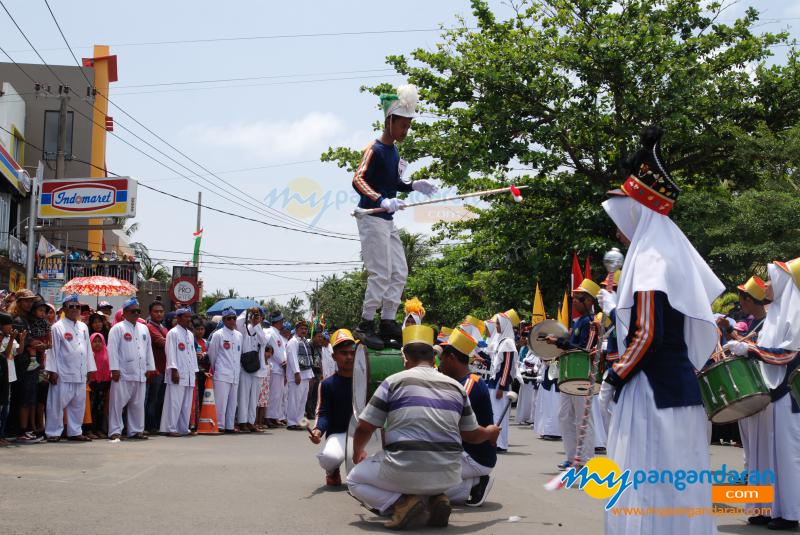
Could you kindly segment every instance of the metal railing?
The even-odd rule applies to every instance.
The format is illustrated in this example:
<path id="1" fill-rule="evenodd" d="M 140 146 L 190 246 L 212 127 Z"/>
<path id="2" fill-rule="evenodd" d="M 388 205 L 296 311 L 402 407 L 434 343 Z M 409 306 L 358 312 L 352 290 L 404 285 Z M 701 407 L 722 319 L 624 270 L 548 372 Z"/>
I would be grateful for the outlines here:
<path id="1" fill-rule="evenodd" d="M 85 260 L 68 262 L 66 281 L 76 277 L 99 276 L 106 276 L 115 277 L 129 282 L 137 286 L 139 267 L 139 262 L 117 261 Z"/>

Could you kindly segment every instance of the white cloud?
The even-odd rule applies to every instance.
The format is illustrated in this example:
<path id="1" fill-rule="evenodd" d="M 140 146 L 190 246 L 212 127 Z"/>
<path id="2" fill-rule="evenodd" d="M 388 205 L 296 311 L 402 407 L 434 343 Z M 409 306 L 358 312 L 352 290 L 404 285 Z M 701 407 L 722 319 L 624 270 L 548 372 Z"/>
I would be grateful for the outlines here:
<path id="1" fill-rule="evenodd" d="M 347 130 L 345 122 L 335 114 L 327 112 L 310 112 L 298 119 L 274 121 L 238 121 L 221 125 L 202 123 L 188 126 L 181 131 L 181 137 L 187 140 L 188 144 L 236 150 L 240 150 L 244 153 L 259 160 L 283 159 L 307 156 L 313 154 L 315 158 L 330 145 L 335 145 L 352 138 L 352 134 Z"/>

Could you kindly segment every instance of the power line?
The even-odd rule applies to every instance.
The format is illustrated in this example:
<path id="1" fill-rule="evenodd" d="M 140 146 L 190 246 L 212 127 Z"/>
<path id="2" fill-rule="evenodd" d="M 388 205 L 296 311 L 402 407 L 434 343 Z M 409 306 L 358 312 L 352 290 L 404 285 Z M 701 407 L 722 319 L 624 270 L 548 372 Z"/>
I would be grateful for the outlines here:
<path id="1" fill-rule="evenodd" d="M 267 275 L 288 280 L 299 280 L 297 281 L 309 280 L 302 278 L 292 277 L 281 275 L 271 272 L 262 270 L 258 270 L 253 268 L 245 267 L 245 270 Z M 208 255 L 213 257 L 218 258 L 233 266 L 237 266 L 239 265 L 228 261 L 221 257 L 214 255 Z M 202 254 L 209 254 L 206 252 L 201 250 Z"/>

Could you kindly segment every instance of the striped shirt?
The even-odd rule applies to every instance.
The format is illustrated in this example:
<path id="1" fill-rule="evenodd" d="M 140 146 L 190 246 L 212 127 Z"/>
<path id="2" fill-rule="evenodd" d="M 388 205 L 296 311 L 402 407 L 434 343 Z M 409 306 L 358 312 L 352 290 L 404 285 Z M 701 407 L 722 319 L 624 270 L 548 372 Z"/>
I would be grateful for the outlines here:
<path id="1" fill-rule="evenodd" d="M 385 428 L 385 453 L 380 473 L 381 478 L 392 482 L 393 486 L 411 494 L 437 494 L 461 482 L 461 465 L 460 458 L 462 450 L 461 431 L 471 431 L 477 429 L 478 425 L 466 392 L 460 383 L 428 366 L 418 366 L 392 375 L 382 382 L 359 418 L 375 426 Z"/>

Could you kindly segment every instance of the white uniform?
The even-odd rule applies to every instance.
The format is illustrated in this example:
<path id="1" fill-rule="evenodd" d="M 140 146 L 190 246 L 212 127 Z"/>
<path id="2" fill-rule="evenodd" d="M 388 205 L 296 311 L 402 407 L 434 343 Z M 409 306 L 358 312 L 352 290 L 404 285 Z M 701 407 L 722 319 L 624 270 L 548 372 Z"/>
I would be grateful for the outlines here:
<path id="1" fill-rule="evenodd" d="M 165 347 L 166 355 L 165 378 L 166 390 L 160 429 L 161 433 L 173 433 L 188 434 L 196 375 L 199 369 L 198 365 L 194 334 L 186 328 L 176 325 L 167 334 Z M 178 370 L 179 381 L 176 385 L 172 380 L 172 369 Z"/>
<path id="2" fill-rule="evenodd" d="M 300 420 L 303 418 L 308 394 L 309 381 L 314 376 L 312 367 L 301 368 L 299 357 L 301 352 L 305 351 L 310 359 L 311 355 L 311 345 L 303 338 L 296 335 L 286 344 L 288 393 L 287 416 L 288 425 L 293 426 L 299 425 Z M 295 374 L 300 373 L 300 385 L 295 384 Z"/>
<path id="3" fill-rule="evenodd" d="M 52 348 L 46 360 L 46 371 L 58 373 L 58 383 L 49 387 L 46 411 L 47 418 L 45 432 L 48 437 L 60 437 L 64 429 L 64 410 L 67 410 L 67 437 L 82 435 L 82 425 L 86 402 L 86 391 L 87 373 L 96 371 L 96 366 L 91 348 L 87 326 L 80 321 L 76 322 L 63 318 L 51 327 Z"/>
<path id="4" fill-rule="evenodd" d="M 560 399 L 559 422 L 567 461 L 573 462 L 578 453 L 584 463 L 594 456 L 595 441 L 593 420 L 591 410 L 591 404 L 594 397 L 588 398 L 582 395 L 570 395 L 560 392 Z M 583 421 L 583 417 L 587 400 L 590 405 L 581 450 L 577 451 L 578 435 Z"/>
<path id="5" fill-rule="evenodd" d="M 321 357 L 322 377 L 322 381 L 336 373 L 338 367 L 333 357 L 333 353 L 332 346 L 329 344 L 321 348 Z"/>
<path id="6" fill-rule="evenodd" d="M 111 382 L 109 412 L 109 436 L 122 433 L 123 423 L 122 416 L 123 410 L 127 405 L 127 430 L 129 436 L 143 432 L 145 425 L 145 412 L 146 372 L 156 370 L 150 334 L 146 324 L 132 323 L 124 319 L 114 325 L 109 332 L 108 347 L 109 363 L 110 371 L 120 371 L 120 380 Z"/>
<path id="7" fill-rule="evenodd" d="M 532 382 L 526 383 L 522 373 L 524 369 L 532 373 L 535 356 L 528 352 L 520 365 L 516 376 L 520 386 L 515 417 L 516 424 L 531 424 L 534 420 L 534 385 Z"/>
<path id="8" fill-rule="evenodd" d="M 505 408 L 510 387 L 513 378 L 516 374 L 518 359 L 518 355 L 514 341 L 513 327 L 509 318 L 498 316 L 501 322 L 501 332 L 496 334 L 493 346 L 495 350 L 492 354 L 491 379 L 489 390 L 494 418 L 498 418 Z M 495 423 L 501 427 L 501 432 L 498 438 L 497 447 L 501 449 L 508 449 L 508 433 L 510 410 L 505 413 L 503 420 Z M 496 396 L 497 389 L 504 380 L 509 389 L 505 391 L 499 400 Z M 506 353 L 511 353 L 509 362 L 506 362 L 505 357 Z"/>
<path id="9" fill-rule="evenodd" d="M 283 402 L 283 397 L 286 377 L 285 373 L 286 357 L 286 342 L 280 333 L 278 329 L 273 326 L 267 331 L 267 343 L 273 348 L 273 355 L 269 358 L 270 374 L 270 381 L 269 396 L 267 408 L 267 418 L 277 420 L 282 420 L 286 418 Z"/>
<path id="10" fill-rule="evenodd" d="M 399 233 L 392 220 L 388 220 L 375 216 L 366 216 L 357 219 L 362 255 L 364 266 L 369 275 L 362 308 L 362 318 L 372 319 L 377 309 L 381 307 L 381 318 L 385 320 L 394 320 L 396 316 L 407 277 L 408 271 L 404 250 Z"/>
<path id="11" fill-rule="evenodd" d="M 562 436 L 558 415 L 560 404 L 560 399 L 561 393 L 557 391 L 555 384 L 550 385 L 550 391 L 543 385 L 549 366 L 543 362 L 540 367 L 537 379 L 540 385 L 538 390 L 537 397 L 536 412 L 534 416 L 534 432 L 541 437 L 545 436 L 560 437 Z"/>
<path id="12" fill-rule="evenodd" d="M 242 336 L 242 353 L 258 351 L 260 368 L 251 374 L 242 369 L 239 376 L 238 393 L 237 422 L 241 424 L 255 424 L 258 397 L 262 379 L 268 375 L 269 371 L 265 362 L 264 356 L 268 341 L 263 329 L 260 324 L 254 325 L 246 322 L 246 311 L 237 318 L 237 328 Z"/>
<path id="13" fill-rule="evenodd" d="M 235 426 L 235 417 L 237 405 L 238 387 L 241 368 L 240 362 L 242 346 L 242 334 L 237 330 L 224 327 L 213 333 L 208 348 L 208 354 L 213 370 L 214 391 L 218 425 L 227 430 L 233 430 Z"/>

